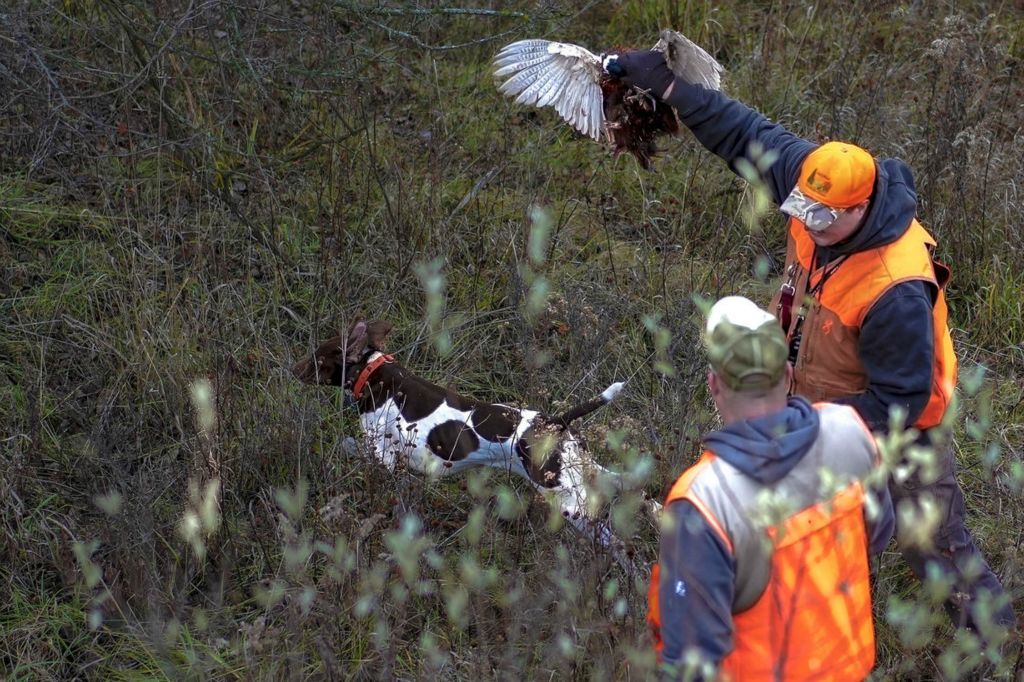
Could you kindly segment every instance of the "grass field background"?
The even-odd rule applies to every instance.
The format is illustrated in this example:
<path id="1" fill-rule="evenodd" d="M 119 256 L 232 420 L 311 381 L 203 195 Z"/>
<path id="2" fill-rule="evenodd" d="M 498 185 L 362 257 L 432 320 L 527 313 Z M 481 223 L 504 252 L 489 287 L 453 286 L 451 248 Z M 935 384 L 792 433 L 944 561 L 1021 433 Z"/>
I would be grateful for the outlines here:
<path id="1" fill-rule="evenodd" d="M 293 679 L 642 679 L 653 673 L 642 575 L 626 575 L 601 548 L 577 539 L 522 482 L 492 472 L 437 483 L 346 457 L 342 445 L 358 428 L 339 392 L 300 385 L 287 371 L 291 364 L 360 315 L 392 321 L 394 352 L 416 374 L 473 396 L 555 411 L 626 379 L 624 395 L 583 424 L 584 435 L 603 464 L 645 475 L 643 490 L 658 498 L 699 453 L 700 434 L 716 426 L 699 343 L 700 301 L 738 292 L 766 304 L 782 264 L 784 240 L 779 216 L 761 211 L 755 192 L 685 133 L 664 143 L 653 174 L 577 135 L 552 112 L 520 108 L 496 93 L 489 62 L 501 45 L 526 36 L 566 40 L 590 47 L 650 46 L 663 26 L 677 28 L 706 47 L 726 66 L 725 90 L 810 140 L 842 139 L 908 162 L 915 172 L 922 222 L 939 238 L 939 257 L 954 267 L 948 302 L 962 371 L 960 410 L 952 421 L 971 528 L 1022 615 L 1024 611 L 1024 238 L 1024 6 L 1017 2 L 524 2 L 465 5 L 299 0 L 265 1 L 11 0 L 0 14 L 0 675 L 10 680 Z M 941 588 L 922 589 L 892 546 L 880 562 L 877 584 L 878 679 L 1013 679 L 1018 658 L 981 659 L 970 637 L 956 636 L 940 612 Z M 627 497 L 611 513 L 643 564 L 656 559 L 657 532 Z"/>

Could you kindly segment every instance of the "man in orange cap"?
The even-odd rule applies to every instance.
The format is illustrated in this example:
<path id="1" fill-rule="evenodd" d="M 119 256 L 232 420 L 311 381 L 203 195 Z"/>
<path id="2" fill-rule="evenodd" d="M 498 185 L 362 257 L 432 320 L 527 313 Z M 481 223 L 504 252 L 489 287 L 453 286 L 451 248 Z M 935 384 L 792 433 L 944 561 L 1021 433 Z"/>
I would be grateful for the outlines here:
<path id="1" fill-rule="evenodd" d="M 917 200 L 910 168 L 898 159 L 877 160 L 858 146 L 833 141 L 820 146 L 799 137 L 736 100 L 675 77 L 658 51 L 634 51 L 605 57 L 605 68 L 629 84 L 645 88 L 672 106 L 700 142 L 736 170 L 735 162 L 748 156 L 754 142 L 777 157 L 763 177 L 782 211 L 789 216 L 787 254 L 783 281 L 770 309 L 785 329 L 794 375 L 791 391 L 815 401 L 826 400 L 853 406 L 874 432 L 887 432 L 892 408 L 900 408 L 907 424 L 921 431 L 920 443 L 935 448 L 938 473 L 917 471 L 907 480 L 891 480 L 891 493 L 899 511 L 916 509 L 929 497 L 941 515 L 931 548 L 900 541 L 900 550 L 917 576 L 944 575 L 952 587 L 946 607 L 954 623 L 980 632 L 988 619 L 1012 629 L 1016 616 L 1000 582 L 985 561 L 965 525 L 964 497 L 955 475 L 955 461 L 946 430 L 938 429 L 955 388 L 957 364 L 950 335 L 944 289 L 950 270 L 931 257 L 937 242 L 916 220 Z M 905 537 L 898 526 L 897 539 Z"/>

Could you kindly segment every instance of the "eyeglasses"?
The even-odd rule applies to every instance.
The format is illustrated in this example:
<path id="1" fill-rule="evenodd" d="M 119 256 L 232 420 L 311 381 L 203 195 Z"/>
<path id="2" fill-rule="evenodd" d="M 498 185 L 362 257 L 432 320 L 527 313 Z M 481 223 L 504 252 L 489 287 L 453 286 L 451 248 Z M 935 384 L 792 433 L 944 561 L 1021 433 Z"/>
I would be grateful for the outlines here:
<path id="1" fill-rule="evenodd" d="M 806 197 L 798 188 L 794 188 L 782 206 L 781 210 L 803 222 L 806 227 L 813 231 L 822 231 L 827 229 L 846 209 L 836 209 Z"/>

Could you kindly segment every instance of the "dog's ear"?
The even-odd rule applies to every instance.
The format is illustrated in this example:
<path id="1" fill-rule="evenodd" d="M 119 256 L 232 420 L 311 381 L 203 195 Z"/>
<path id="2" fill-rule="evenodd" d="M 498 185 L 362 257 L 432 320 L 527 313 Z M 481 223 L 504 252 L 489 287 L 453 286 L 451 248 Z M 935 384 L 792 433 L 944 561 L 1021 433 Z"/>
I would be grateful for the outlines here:
<path id="1" fill-rule="evenodd" d="M 353 324 L 350 330 L 346 345 L 346 361 L 350 363 L 356 362 L 360 360 L 369 342 L 368 328 L 366 322 L 359 320 Z"/>
<path id="2" fill-rule="evenodd" d="M 362 314 L 357 314 L 353 321 L 350 325 L 346 336 L 350 339 L 354 336 L 358 335 L 360 329 L 365 330 L 366 324 Z"/>
<path id="3" fill-rule="evenodd" d="M 392 329 L 393 325 L 389 322 L 381 320 L 374 320 L 367 325 L 368 333 L 368 345 L 375 350 L 382 352 L 386 351 L 386 340 Z"/>

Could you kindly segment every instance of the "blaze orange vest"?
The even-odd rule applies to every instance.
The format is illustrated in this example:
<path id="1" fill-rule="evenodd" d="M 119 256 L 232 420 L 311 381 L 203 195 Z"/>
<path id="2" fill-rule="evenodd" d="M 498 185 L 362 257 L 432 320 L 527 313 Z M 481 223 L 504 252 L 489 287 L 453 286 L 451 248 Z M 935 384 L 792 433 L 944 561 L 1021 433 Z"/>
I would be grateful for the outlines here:
<path id="1" fill-rule="evenodd" d="M 858 355 L 858 343 L 862 324 L 871 307 L 894 285 L 908 280 L 924 280 L 936 286 L 938 291 L 933 307 L 933 324 L 935 343 L 932 391 L 926 407 L 913 425 L 921 430 L 940 424 L 952 397 L 957 375 L 957 362 L 948 325 L 948 310 L 943 291 L 951 273 L 948 268 L 931 257 L 937 241 L 915 220 L 899 240 L 887 245 L 848 255 L 837 267 L 834 262 L 810 272 L 815 246 L 798 220 L 790 219 L 786 264 L 786 282 L 794 288 L 793 309 L 787 336 L 793 338 L 802 302 L 805 318 L 800 329 L 802 338 L 794 369 L 793 394 L 803 395 L 813 402 L 863 393 L 867 389 L 868 379 Z M 772 308 L 782 321 L 781 289 L 772 300 Z M 823 278 L 828 279 L 814 296 L 807 295 Z"/>
<path id="2" fill-rule="evenodd" d="M 734 614 L 734 648 L 720 664 L 719 679 L 742 682 L 767 680 L 845 682 L 865 679 L 875 664 L 875 650 L 868 562 L 868 543 L 863 514 L 863 489 L 856 479 L 829 498 L 802 509 L 765 530 L 771 543 L 770 572 L 765 589 L 749 608 Z M 701 459 L 678 479 L 667 496 L 665 507 L 677 500 L 686 500 L 693 504 L 734 556 L 733 540 L 714 506 L 718 504 L 693 493 L 694 480 L 717 460 L 713 452 L 705 451 Z M 648 620 L 654 634 L 656 650 L 662 652 L 661 621 L 658 594 L 660 567 L 654 564 L 648 594 Z"/>

